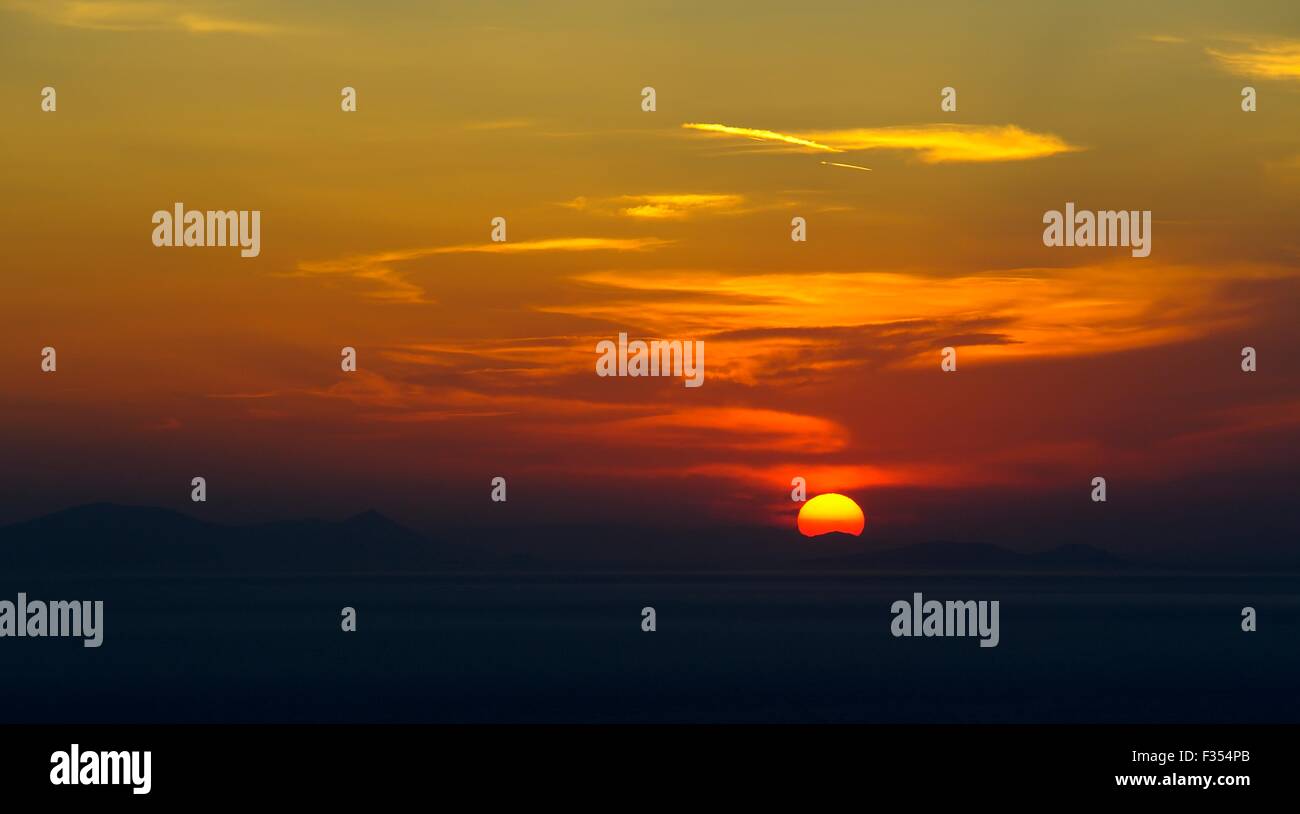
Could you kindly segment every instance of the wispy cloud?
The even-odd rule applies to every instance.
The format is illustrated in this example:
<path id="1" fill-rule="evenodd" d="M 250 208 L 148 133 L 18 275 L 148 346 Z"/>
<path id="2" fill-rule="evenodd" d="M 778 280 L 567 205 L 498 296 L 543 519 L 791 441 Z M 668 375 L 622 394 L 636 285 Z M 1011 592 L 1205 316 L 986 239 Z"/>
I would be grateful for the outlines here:
<path id="1" fill-rule="evenodd" d="M 282 27 L 263 22 L 230 17 L 201 10 L 177 8 L 177 4 L 157 2 L 137 2 L 133 0 L 3 0 L 4 8 L 23 12 L 56 25 L 93 30 L 122 32 L 161 30 L 173 30 L 199 34 L 224 33 L 264 36 L 282 32 Z"/>
<path id="2" fill-rule="evenodd" d="M 815 463 L 805 458 L 768 465 L 755 465 L 732 463 L 710 463 L 691 467 L 686 473 L 742 482 L 752 489 L 783 496 L 789 488 L 791 472 L 801 473 L 814 492 L 856 490 L 903 486 L 950 487 L 986 484 L 996 479 L 999 473 L 964 464 L 926 463 L 855 464 Z M 807 455 L 807 448 L 799 451 Z"/>
<path id="3" fill-rule="evenodd" d="M 745 211 L 746 197 L 739 194 L 709 193 L 662 193 L 658 194 L 626 195 L 609 198 L 592 199 L 580 197 L 564 203 L 566 207 L 584 211 L 642 219 L 661 220 L 683 219 L 702 214 L 738 214 Z"/>
<path id="4" fill-rule="evenodd" d="M 821 164 L 823 165 L 841 168 L 851 169 L 863 171 L 874 171 L 870 168 L 853 164 L 845 163 L 822 161 Z"/>
<path id="5" fill-rule="evenodd" d="M 808 149 L 831 152 L 839 152 L 835 148 L 801 137 L 769 130 L 741 127 L 712 123 L 683 123 L 683 128 L 727 135 L 739 136 L 759 141 L 769 141 L 780 142 Z"/>
<path id="6" fill-rule="evenodd" d="M 1273 41 L 1271 42 L 1249 44 L 1244 50 L 1221 50 L 1207 47 L 1206 52 L 1217 60 L 1221 67 L 1232 73 L 1243 76 L 1267 79 L 1300 79 L 1300 41 Z"/>
<path id="7" fill-rule="evenodd" d="M 926 163 L 987 162 L 1025 160 L 1083 150 L 1053 134 L 1031 132 L 1015 125 L 986 125 L 934 124 L 810 131 L 789 134 L 768 130 L 718 124 L 686 123 L 683 128 L 710 133 L 788 145 L 791 150 L 840 153 L 883 149 L 919 152 L 920 160 Z"/>
<path id="8" fill-rule="evenodd" d="M 507 254 L 540 252 L 629 251 L 643 251 L 657 248 L 671 243 L 671 241 L 653 237 L 623 238 L 588 237 L 568 237 L 518 242 L 494 242 L 457 245 L 420 250 L 420 254 L 496 253 Z"/>
<path id="9" fill-rule="evenodd" d="M 632 217 L 658 219 L 684 218 L 691 214 L 702 212 L 714 212 L 736 208 L 744 202 L 744 196 L 729 194 L 667 194 L 658 195 L 628 196 L 634 204 L 621 210 L 622 214 Z"/>
<path id="10" fill-rule="evenodd" d="M 577 276 L 593 293 L 585 302 L 540 306 L 541 310 L 619 324 L 635 313 L 637 329 L 650 335 L 711 337 L 710 377 L 747 383 L 787 375 L 796 364 L 803 375 L 829 372 L 850 363 L 893 367 L 930 364 L 936 347 L 960 345 L 967 360 L 1091 355 L 1159 345 L 1187 339 L 1243 322 L 1248 312 L 1224 309 L 1219 297 L 1228 277 L 1249 278 L 1249 268 L 1217 272 L 1172 266 L 1136 281 L 1122 264 L 1059 269 L 1030 269 L 948 278 L 900 272 L 782 273 L 739 275 L 699 271 L 601 271 Z"/>
<path id="11" fill-rule="evenodd" d="M 848 434 L 844 427 L 835 421 L 813 415 L 762 408 L 727 406 L 702 406 L 670 409 L 649 415 L 608 422 L 601 429 L 612 441 L 640 437 L 650 439 L 655 445 L 669 441 L 690 444 L 695 447 L 721 447 L 731 450 L 760 450 L 766 452 L 802 452 L 814 448 L 824 453 L 838 451 L 847 444 Z"/>
<path id="12" fill-rule="evenodd" d="M 1153 34 L 1149 35 L 1144 35 L 1140 38 L 1149 42 L 1164 44 L 1178 44 L 1187 43 L 1187 39 L 1176 35 L 1158 34 Z"/>
<path id="13" fill-rule="evenodd" d="M 491 254 L 514 254 L 556 252 L 581 252 L 600 251 L 633 252 L 651 250 L 672 243 L 667 240 L 651 237 L 623 238 L 588 237 L 564 237 L 529 241 L 476 243 L 385 251 L 334 259 L 315 261 L 301 261 L 290 276 L 344 275 L 373 284 L 367 295 L 371 299 L 400 303 L 430 303 L 423 288 L 409 281 L 394 265 L 437 255 L 482 253 Z"/>

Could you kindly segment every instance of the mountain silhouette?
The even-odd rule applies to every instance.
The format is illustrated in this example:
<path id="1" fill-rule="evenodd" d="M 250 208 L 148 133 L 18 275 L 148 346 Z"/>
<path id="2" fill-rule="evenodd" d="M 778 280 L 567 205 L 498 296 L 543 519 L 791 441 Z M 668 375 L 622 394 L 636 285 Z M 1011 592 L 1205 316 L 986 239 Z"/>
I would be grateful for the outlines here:
<path id="1" fill-rule="evenodd" d="M 474 557 L 402 526 L 372 510 L 337 522 L 318 520 L 285 521 L 239 526 L 210 523 L 168 509 L 100 503 L 75 507 L 0 528 L 0 568 L 11 571 L 86 573 L 154 573 L 191 572 L 214 573 L 352 573 L 432 569 L 471 564 Z"/>
<path id="2" fill-rule="evenodd" d="M 1034 555 L 1033 559 L 1035 563 L 1044 566 L 1051 566 L 1104 569 L 1128 567 L 1130 563 L 1105 550 L 1084 544 L 1075 543 L 1062 545 Z"/>
<path id="3" fill-rule="evenodd" d="M 839 569 L 910 571 L 976 570 L 993 571 L 1046 570 L 1089 571 L 1125 568 L 1131 564 L 1101 549 L 1075 543 L 1036 553 L 1022 553 L 992 544 L 937 541 L 880 549 L 844 534 L 818 537 L 820 555 L 811 556 L 806 539 L 796 537 L 787 529 L 731 527 L 708 530 L 674 530 L 588 526 L 461 529 L 458 536 L 472 545 L 453 545 L 425 536 L 371 509 L 339 521 L 312 519 L 237 525 L 213 523 L 165 508 L 98 503 L 74 507 L 0 528 L 0 569 L 13 573 L 122 574 L 326 574 L 407 573 L 469 569 L 533 571 L 682 570 L 700 569 L 717 571 Z"/>

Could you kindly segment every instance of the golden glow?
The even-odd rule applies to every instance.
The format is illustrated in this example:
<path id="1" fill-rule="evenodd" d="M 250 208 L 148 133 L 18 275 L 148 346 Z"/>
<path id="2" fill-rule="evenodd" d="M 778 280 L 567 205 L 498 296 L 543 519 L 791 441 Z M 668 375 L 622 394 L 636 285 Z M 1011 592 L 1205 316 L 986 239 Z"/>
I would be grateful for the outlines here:
<path id="1" fill-rule="evenodd" d="M 685 128 L 764 141 L 774 141 L 814 151 L 847 152 L 881 149 L 916 151 L 923 163 L 972 162 L 994 162 L 1032 159 L 1082 150 L 1053 134 L 1031 132 L 1015 125 L 993 126 L 989 125 L 936 124 L 814 131 L 793 134 L 727 125 L 689 123 Z"/>
<path id="2" fill-rule="evenodd" d="M 824 326 L 879 326 L 882 332 L 902 334 L 929 325 L 938 333 L 971 333 L 967 320 L 987 320 L 988 327 L 977 332 L 994 341 L 969 340 L 961 350 L 962 358 L 1014 358 L 1101 353 L 1165 344 L 1240 323 L 1250 315 L 1241 311 L 1225 312 L 1217 302 L 1222 290 L 1234 279 L 1276 279 L 1279 272 L 1237 266 L 1213 275 L 1200 270 L 1151 264 L 1152 272 L 1134 276 L 1123 264 L 1056 269 L 1023 269 L 1015 272 L 940 278 L 901 272 L 814 273 L 746 275 L 696 271 L 592 272 L 579 278 L 598 287 L 586 303 L 547 309 L 588 318 L 614 320 L 634 303 L 639 321 L 657 333 L 709 336 L 724 332 L 739 333 L 773 325 L 786 326 L 786 333 L 767 336 L 760 332 L 710 344 L 710 377 L 754 381 L 775 349 L 809 349 L 822 341 L 818 329 Z M 934 347 L 921 343 L 913 353 L 905 346 L 890 364 L 933 364 Z"/>
<path id="3" fill-rule="evenodd" d="M 1012 505 L 1037 488 L 1073 489 L 1099 459 L 1127 482 L 1169 483 L 1203 474 L 1265 484 L 1290 465 L 1297 387 L 1284 350 L 1298 343 L 1300 168 L 1293 0 L 1260 0 L 1251 15 L 1187 4 L 1173 28 L 1151 16 L 1126 28 L 1078 27 L 1075 12 L 1057 3 L 935 27 L 927 4 L 841 4 L 828 16 L 750 3 L 740 37 L 729 18 L 684 4 L 604 14 L 598 4 L 512 4 L 508 20 L 489 4 L 379 3 L 385 13 L 359 15 L 347 4 L 201 0 L 0 0 L 0 66 L 5 100 L 6 280 L 0 324 L 6 422 L 0 445 L 48 500 L 150 502 L 174 491 L 176 460 L 199 460 L 249 510 L 271 512 L 281 496 L 265 484 L 360 511 L 368 487 L 432 508 L 432 494 L 486 513 L 477 473 L 496 460 L 536 519 L 588 520 L 598 506 L 649 522 L 668 517 L 789 527 L 789 478 L 800 473 L 821 491 L 871 497 L 875 528 L 925 522 L 938 506 L 1000 494 Z M 149 213 L 179 201 L 192 208 L 263 210 L 262 255 L 151 246 Z M 594 347 L 618 334 L 706 342 L 706 385 L 688 390 L 677 379 L 596 377 Z M 1080 208 L 1153 210 L 1153 254 L 1042 245 L 1043 214 L 1070 199 Z M 118 470 L 125 449 L 160 480 L 131 494 Z M 953 57 L 981 42 L 978 77 L 953 78 Z M 1260 114 L 1240 111 L 1240 87 L 1262 81 Z M 39 373 L 37 350 L 58 346 L 58 375 Z M 1096 20 L 1124 19 L 1126 3 L 1097 0 Z M 1259 347 L 1260 373 L 1239 372 L 1244 344 Z M 941 113 L 941 87 L 960 89 L 960 112 Z M 957 347 L 960 373 L 939 371 L 942 347 Z M 358 372 L 339 370 L 340 347 L 357 348 Z M 657 86 L 659 112 L 642 111 L 640 88 Z M 489 241 L 494 216 L 509 220 L 509 241 Z M 41 111 L 43 85 L 57 86 L 58 112 Z M 808 242 L 790 241 L 792 217 L 807 218 Z M 356 88 L 358 111 L 340 110 L 341 87 Z"/>
<path id="4" fill-rule="evenodd" d="M 1300 42 L 1288 41 L 1254 45 L 1248 50 L 1225 51 L 1211 48 L 1206 50 L 1228 71 L 1239 75 L 1267 79 L 1300 79 Z"/>
<path id="5" fill-rule="evenodd" d="M 870 168 L 853 164 L 822 161 L 821 164 L 829 166 L 866 171 L 874 171 Z"/>
<path id="6" fill-rule="evenodd" d="M 296 276 L 343 274 L 374 284 L 367 294 L 371 298 L 393 302 L 430 303 L 422 287 L 411 283 L 391 265 L 439 255 L 484 253 L 489 254 L 524 254 L 529 253 L 610 251 L 637 252 L 655 249 L 672 242 L 653 237 L 629 238 L 572 237 L 513 242 L 491 242 L 379 252 L 333 260 L 298 262 Z"/>
<path id="7" fill-rule="evenodd" d="M 744 201 L 744 196 L 731 194 L 663 194 L 656 195 L 626 196 L 628 200 L 637 204 L 621 209 L 622 214 L 633 217 L 656 219 L 683 218 L 696 212 L 725 210 L 734 208 Z"/>
<path id="8" fill-rule="evenodd" d="M 860 536 L 865 526 L 865 517 L 860 507 L 851 498 L 835 493 L 826 493 L 814 497 L 803 504 L 798 514 L 797 523 L 800 532 L 805 536 L 811 537 L 833 532 L 838 532 Z"/>
<path id="9" fill-rule="evenodd" d="M 835 148 L 793 135 L 782 134 L 775 131 L 732 126 L 712 123 L 683 123 L 683 128 L 727 135 L 736 135 L 762 141 L 775 141 L 815 150 L 834 152 L 840 151 Z"/>

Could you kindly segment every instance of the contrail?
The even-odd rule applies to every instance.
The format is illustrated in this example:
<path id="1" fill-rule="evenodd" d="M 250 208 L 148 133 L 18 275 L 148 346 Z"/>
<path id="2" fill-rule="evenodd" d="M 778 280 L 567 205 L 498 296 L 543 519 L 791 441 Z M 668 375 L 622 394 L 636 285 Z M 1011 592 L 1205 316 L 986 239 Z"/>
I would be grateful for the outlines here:
<path id="1" fill-rule="evenodd" d="M 821 161 L 820 163 L 824 165 L 867 171 L 873 171 L 872 168 L 868 168 L 862 166 L 844 163 Z"/>
<path id="2" fill-rule="evenodd" d="M 832 152 L 842 152 L 841 150 L 803 138 L 762 129 L 747 128 L 711 123 L 683 123 L 682 128 L 733 135 L 744 136 L 757 140 L 776 141 L 818 150 Z"/>

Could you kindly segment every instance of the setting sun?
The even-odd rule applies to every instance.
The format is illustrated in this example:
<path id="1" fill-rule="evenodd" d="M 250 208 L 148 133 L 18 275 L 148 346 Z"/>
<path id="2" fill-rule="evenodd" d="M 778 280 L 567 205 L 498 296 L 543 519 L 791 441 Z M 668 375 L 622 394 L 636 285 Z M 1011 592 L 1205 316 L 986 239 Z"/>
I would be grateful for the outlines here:
<path id="1" fill-rule="evenodd" d="M 798 515 L 797 522 L 799 530 L 804 536 L 812 537 L 832 532 L 841 532 L 857 536 L 862 533 L 866 521 L 864 513 L 855 501 L 848 497 L 834 493 L 819 495 L 804 503 Z"/>

